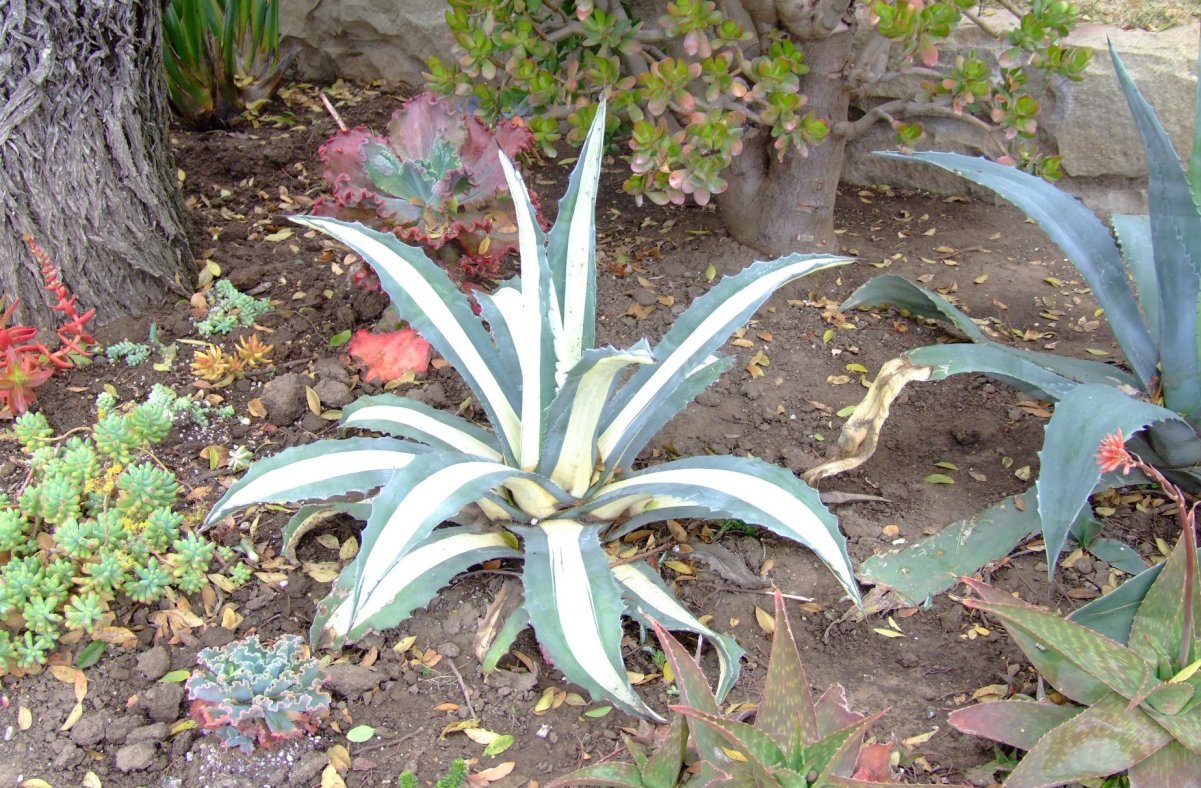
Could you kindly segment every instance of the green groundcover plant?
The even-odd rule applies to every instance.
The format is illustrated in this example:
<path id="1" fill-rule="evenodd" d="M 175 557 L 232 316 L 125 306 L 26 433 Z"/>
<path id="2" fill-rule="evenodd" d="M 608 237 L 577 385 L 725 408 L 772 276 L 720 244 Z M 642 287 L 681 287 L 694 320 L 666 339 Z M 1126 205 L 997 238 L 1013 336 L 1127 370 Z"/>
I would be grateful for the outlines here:
<path id="1" fill-rule="evenodd" d="M 892 586 L 915 601 L 949 587 L 956 575 L 972 573 L 986 562 L 1001 558 L 1030 531 L 1042 531 L 1050 574 L 1071 530 L 1089 515 L 1086 506 L 1090 493 L 1113 485 L 1092 461 L 1093 451 L 1107 431 L 1115 427 L 1127 436 L 1149 427 L 1132 445 L 1151 463 L 1190 488 L 1201 485 L 1201 346 L 1198 341 L 1198 312 L 1201 289 L 1201 219 L 1196 200 L 1201 194 L 1201 137 L 1186 172 L 1163 128 L 1111 47 L 1111 58 L 1143 142 L 1149 169 L 1148 216 L 1113 216 L 1117 241 L 1091 211 L 1075 198 L 1032 176 L 985 160 L 947 153 L 920 153 L 907 158 L 933 164 L 990 188 L 1025 211 L 1052 238 L 1088 284 L 1128 362 L 1129 370 L 1110 364 L 1018 349 L 989 339 L 971 318 L 944 298 L 894 275 L 879 276 L 859 288 L 840 308 L 888 305 L 920 317 L 951 322 L 971 342 L 930 346 L 911 351 L 883 367 L 871 389 L 845 425 L 839 440 L 839 456 L 805 474 L 808 482 L 860 465 L 871 455 L 893 399 L 909 381 L 940 380 L 954 374 L 982 372 L 1056 402 L 1039 456 L 1041 469 L 1032 495 L 1024 494 L 1020 505 L 1011 498 L 901 554 L 875 557 L 863 565 L 864 578 Z"/>
<path id="2" fill-rule="evenodd" d="M 687 612 L 645 560 L 614 564 L 603 546 L 643 524 L 681 516 L 734 517 L 807 545 L 831 568 L 852 599 L 860 599 L 842 534 L 815 491 L 785 469 L 751 458 L 706 455 L 634 470 L 634 458 L 658 430 L 731 364 L 715 352 L 782 283 L 845 262 L 846 258 L 797 254 L 753 265 L 716 285 L 688 309 L 654 349 L 644 340 L 625 350 L 595 346 L 595 203 L 602 156 L 604 111 L 598 112 L 550 232 L 542 233 L 523 183 L 506 156 L 500 159 L 515 203 L 520 241 L 520 276 L 489 294 L 477 294 L 481 316 L 433 259 L 393 235 L 327 218 L 298 217 L 298 224 L 320 230 L 349 246 L 373 267 L 401 318 L 407 320 L 459 371 L 486 415 L 490 429 L 410 399 L 388 396 L 362 398 L 344 411 L 342 426 L 384 432 L 390 437 L 355 437 L 292 448 L 254 465 L 212 509 L 208 523 L 255 503 L 309 500 L 377 490 L 363 503 L 340 506 L 366 518 L 361 550 L 320 605 L 311 632 L 314 641 L 337 645 L 398 624 L 461 571 L 487 559 L 522 559 L 523 603 L 506 622 L 494 648 L 505 649 L 528 623 L 552 661 L 571 681 L 633 713 L 657 718 L 632 689 L 621 657 L 622 614 L 698 633 L 716 646 L 723 667 L 717 693 L 722 697 L 737 677 L 740 648 Z M 302 509 L 284 538 L 303 528 L 308 513 Z"/>

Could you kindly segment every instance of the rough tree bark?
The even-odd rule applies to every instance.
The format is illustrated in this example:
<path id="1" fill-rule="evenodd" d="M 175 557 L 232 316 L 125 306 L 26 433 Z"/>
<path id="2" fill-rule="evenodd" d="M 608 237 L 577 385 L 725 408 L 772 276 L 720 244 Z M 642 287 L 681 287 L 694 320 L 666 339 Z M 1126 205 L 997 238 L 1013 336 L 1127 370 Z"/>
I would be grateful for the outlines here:
<path id="1" fill-rule="evenodd" d="M 46 326 L 55 324 L 36 264 L 19 239 L 28 232 L 50 253 L 68 287 L 78 295 L 81 309 L 96 307 L 98 323 L 159 305 L 169 291 L 186 296 L 194 268 L 188 246 L 187 219 L 168 145 L 165 87 L 162 66 L 160 0 L 0 0 L 0 205 L 0 293 L 21 299 L 21 322 Z"/>

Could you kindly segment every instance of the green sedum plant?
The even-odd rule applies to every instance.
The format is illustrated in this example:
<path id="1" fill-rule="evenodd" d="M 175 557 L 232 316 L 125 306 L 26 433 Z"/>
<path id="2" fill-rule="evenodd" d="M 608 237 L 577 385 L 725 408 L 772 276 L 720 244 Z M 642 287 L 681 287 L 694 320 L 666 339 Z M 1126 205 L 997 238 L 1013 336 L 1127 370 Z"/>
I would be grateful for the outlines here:
<path id="1" fill-rule="evenodd" d="M 170 104 L 178 116 L 189 125 L 199 128 L 220 127 L 245 109 L 254 110 L 276 92 L 296 50 L 281 52 L 277 0 L 169 0 L 163 12 L 164 60 Z"/>
<path id="2" fill-rule="evenodd" d="M 657 622 L 653 624 L 679 691 L 679 702 L 668 707 L 674 714 L 667 737 L 651 755 L 627 736 L 625 743 L 634 763 L 606 762 L 591 765 L 549 783 L 547 788 L 581 785 L 602 785 L 620 788 L 673 788 L 677 786 L 857 786 L 861 788 L 894 783 L 886 762 L 872 748 L 892 749 L 890 745 L 864 745 L 866 731 L 887 712 L 867 716 L 850 710 L 844 688 L 836 683 L 814 701 L 781 595 L 777 589 L 775 596 L 774 634 L 763 692 L 751 723 L 723 715 L 695 657 Z"/>
<path id="3" fill-rule="evenodd" d="M 0 671 L 31 670 L 44 663 L 68 631 L 90 634 L 113 617 L 113 609 L 123 597 L 138 603 L 152 603 L 176 591 L 193 594 L 207 584 L 216 545 L 186 527 L 184 515 L 174 510 L 180 488 L 173 473 L 142 457 L 169 433 L 174 419 L 169 407 L 152 398 L 124 412 L 115 409 L 115 401 L 100 403 L 109 408 L 87 436 L 55 438 L 43 413 L 27 412 L 14 421 L 13 432 L 30 462 L 29 481 L 16 500 L 0 497 Z M 236 573 L 240 579 L 248 573 L 245 568 Z"/>
<path id="4" fill-rule="evenodd" d="M 1175 505 L 1183 529 L 1177 545 L 1143 596 L 1126 607 L 1125 622 L 1105 633 L 1032 606 L 975 579 L 961 578 L 980 598 L 963 600 L 965 605 L 997 617 L 1040 674 L 1073 703 L 1060 705 L 1040 700 L 1001 700 L 956 710 L 948 718 L 956 729 L 1028 751 L 1004 784 L 1010 788 L 1052 785 L 1104 777 L 1126 771 L 1132 788 L 1194 784 L 1201 771 L 1201 584 L 1195 529 L 1195 512 L 1181 491 L 1152 466 L 1126 451 L 1120 434 L 1106 439 L 1098 459 L 1112 469 L 1137 469 L 1159 483 Z"/>
<path id="5" fill-rule="evenodd" d="M 860 465 L 871 456 L 891 402 L 909 381 L 939 380 L 954 374 L 982 372 L 1056 402 L 1039 456 L 1041 469 L 1033 493 L 1024 494 L 1019 506 L 1011 498 L 913 548 L 864 562 L 863 577 L 893 587 L 915 602 L 949 587 L 955 575 L 971 573 L 988 561 L 1001 558 L 1031 531 L 1042 531 L 1051 574 L 1071 529 L 1087 512 L 1088 495 L 1110 485 L 1091 458 L 1104 433 L 1116 425 L 1126 436 L 1148 428 L 1133 444 L 1148 461 L 1192 489 L 1201 483 L 1201 345 L 1198 341 L 1198 305 L 1201 292 L 1201 220 L 1196 201 L 1201 195 L 1201 153 L 1194 154 L 1186 173 L 1160 123 L 1131 80 L 1118 55 L 1111 49 L 1112 60 L 1144 145 L 1149 171 L 1149 216 L 1113 216 L 1117 241 L 1088 208 L 1071 196 L 1031 176 L 990 162 L 948 153 L 920 153 L 908 158 L 936 165 L 990 188 L 1025 211 L 1056 243 L 1092 289 L 1130 368 L 1018 349 L 989 339 L 971 318 L 942 297 L 896 276 L 879 276 L 859 288 L 839 309 L 887 305 L 924 318 L 949 321 L 971 342 L 918 348 L 885 365 L 867 395 L 846 423 L 838 443 L 838 457 L 806 473 L 808 482 Z M 936 553 L 959 563 L 927 562 Z"/>
<path id="6" fill-rule="evenodd" d="M 196 656 L 201 666 L 186 682 L 191 715 L 204 731 L 214 733 L 225 747 L 238 748 L 249 754 L 256 746 L 269 748 L 281 742 L 315 732 L 320 722 L 329 712 L 331 697 L 321 689 L 325 674 L 317 660 L 309 658 L 302 638 L 294 635 L 281 636 L 270 646 L 263 645 L 256 634 L 218 648 L 204 648 Z"/>
<path id="7" fill-rule="evenodd" d="M 215 335 L 226 335 L 239 326 L 253 326 L 259 317 L 271 311 L 272 307 L 269 300 L 256 298 L 241 292 L 227 279 L 220 279 L 205 295 L 210 309 L 204 319 L 195 323 L 198 333 L 206 338 Z"/>
<path id="8" fill-rule="evenodd" d="M 443 262 L 454 278 L 489 284 L 496 278 L 500 261 L 518 248 L 518 237 L 514 203 L 508 192 L 498 156 L 500 152 L 511 158 L 530 147 L 531 134 L 522 124 L 503 120 L 490 129 L 475 115 L 455 110 L 445 101 L 427 92 L 408 99 L 392 116 L 385 135 L 373 134 L 366 126 L 340 130 L 318 149 L 332 197 L 319 199 L 313 206 L 312 214 L 359 222 L 375 229 L 393 232 L 401 239 L 421 246 Z M 355 277 L 364 286 L 377 287 L 369 270 Z"/>
<path id="9" fill-rule="evenodd" d="M 601 161 L 604 109 L 596 117 L 552 229 L 544 235 L 520 178 L 507 158 L 500 158 L 517 209 L 521 276 L 479 299 L 480 317 L 444 271 L 423 253 L 390 235 L 318 216 L 295 219 L 347 244 L 375 269 L 395 308 L 459 371 L 488 419 L 490 430 L 405 397 L 365 397 L 343 410 L 342 426 L 386 433 L 391 437 L 354 437 L 292 448 L 254 464 L 210 511 L 209 524 L 254 503 L 307 500 L 377 490 L 363 503 L 303 508 L 289 525 L 284 542 L 289 545 L 322 507 L 350 511 L 367 520 L 360 551 L 317 610 L 312 640 L 336 645 L 396 625 L 468 566 L 496 558 L 521 559 L 524 602 L 509 618 L 485 662 L 493 663 L 529 624 L 551 660 L 571 681 L 635 714 L 655 717 L 628 682 L 621 654 L 621 616 L 653 616 L 668 626 L 700 633 L 716 645 L 723 666 L 717 694 L 724 695 L 737 676 L 740 650 L 732 640 L 712 631 L 681 605 L 646 561 L 613 564 L 604 546 L 643 524 L 680 516 L 735 517 L 807 545 L 830 567 L 853 599 L 859 598 L 843 536 L 815 492 L 785 469 L 751 458 L 695 457 L 634 471 L 635 457 L 657 431 L 731 363 L 713 354 L 783 282 L 845 262 L 844 258 L 800 254 L 754 264 L 697 300 L 654 349 L 644 340 L 625 350 L 595 346 L 595 205 Z"/>

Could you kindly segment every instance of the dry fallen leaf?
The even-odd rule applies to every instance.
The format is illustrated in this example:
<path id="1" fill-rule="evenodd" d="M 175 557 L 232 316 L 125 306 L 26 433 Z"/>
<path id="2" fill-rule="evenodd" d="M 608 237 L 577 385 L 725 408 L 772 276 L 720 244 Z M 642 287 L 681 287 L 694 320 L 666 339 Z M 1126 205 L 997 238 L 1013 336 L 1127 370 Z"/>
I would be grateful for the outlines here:
<path id="1" fill-rule="evenodd" d="M 61 727 L 59 731 L 68 731 L 77 723 L 82 716 L 84 709 L 82 703 L 77 702 L 74 706 Z"/>
<path id="2" fill-rule="evenodd" d="M 28 730 L 32 725 L 32 715 L 30 709 L 22 705 L 18 709 L 18 728 L 23 731 Z"/>
<path id="3" fill-rule="evenodd" d="M 771 615 L 757 605 L 755 607 L 755 614 L 757 622 L 762 630 L 770 635 L 775 633 L 775 621 L 772 615 Z"/>

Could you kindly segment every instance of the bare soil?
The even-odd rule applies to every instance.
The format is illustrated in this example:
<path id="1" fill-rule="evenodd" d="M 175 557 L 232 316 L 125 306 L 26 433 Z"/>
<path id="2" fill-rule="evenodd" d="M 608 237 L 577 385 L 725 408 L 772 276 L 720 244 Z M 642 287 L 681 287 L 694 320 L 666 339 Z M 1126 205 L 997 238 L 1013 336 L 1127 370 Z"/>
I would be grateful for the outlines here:
<path id="1" fill-rule="evenodd" d="M 223 750 L 194 730 L 173 727 L 188 716 L 180 686 L 157 683 L 164 671 L 193 668 L 197 649 L 256 632 L 264 638 L 307 631 L 315 604 L 330 586 L 309 576 L 314 563 L 339 560 L 312 532 L 299 546 L 300 567 L 280 559 L 279 531 L 288 514 L 267 509 L 241 517 L 225 541 L 251 536 L 270 572 L 287 572 L 287 582 L 257 580 L 230 596 L 216 589 L 160 607 L 191 610 L 203 623 L 168 627 L 147 607 L 125 604 L 115 623 L 137 633 L 137 648 L 114 647 L 91 669 L 83 716 L 69 731 L 60 730 L 74 703 L 73 689 L 46 671 L 3 678 L 0 708 L 0 786 L 38 777 L 54 785 L 80 785 L 91 771 L 103 785 L 319 785 L 332 747 L 345 746 L 352 764 L 341 776 L 351 786 L 389 784 L 407 767 L 431 782 L 457 757 L 473 759 L 473 771 L 514 762 L 504 787 L 545 782 L 586 762 L 622 755 L 621 731 L 638 723 L 616 713 L 593 719 L 569 703 L 537 716 L 533 706 L 547 687 L 570 689 L 526 634 L 516 645 L 534 668 L 510 656 L 492 676 L 482 676 L 472 651 L 473 635 L 505 577 L 484 571 L 462 577 L 401 627 L 328 656 L 342 665 L 331 684 L 336 706 L 317 736 L 251 757 Z M 857 285 L 882 272 L 902 274 L 948 294 L 1014 344 L 1083 356 L 1088 348 L 1119 354 L 1086 289 L 1043 234 L 1009 206 L 881 189 L 841 193 L 837 213 L 844 251 L 857 256 L 856 263 L 801 282 L 772 300 L 725 351 L 738 357 L 736 366 L 654 440 L 643 461 L 710 452 L 752 454 L 802 473 L 828 455 L 840 430 L 838 411 L 857 402 L 880 365 L 903 350 L 950 338 L 941 329 L 886 312 L 839 313 L 836 307 Z M 379 391 L 329 337 L 373 324 L 387 303 L 349 283 L 344 250 L 300 232 L 270 241 L 324 189 L 315 148 L 335 130 L 306 88 L 295 87 L 278 111 L 292 120 L 203 134 L 175 131 L 172 141 L 193 217 L 198 266 L 211 259 L 241 290 L 271 298 L 277 309 L 260 320 L 260 335 L 274 346 L 274 373 L 311 374 L 327 358 L 350 373 L 355 395 Z M 951 730 L 945 716 L 980 690 L 1033 693 L 1035 677 L 1009 638 L 947 596 L 922 609 L 855 621 L 832 576 L 807 550 L 760 532 L 743 533 L 728 529 L 720 540 L 787 593 L 814 600 L 788 604 L 811 685 L 844 684 L 856 709 L 892 708 L 875 735 L 905 741 L 901 775 L 907 779 L 988 782 L 992 746 Z M 919 539 L 1026 487 L 1036 472 L 1046 411 L 1003 383 L 964 376 L 911 389 L 894 408 L 876 455 L 860 470 L 823 482 L 823 489 L 875 495 L 888 500 L 836 507 L 855 560 Z M 728 237 L 712 209 L 636 206 L 621 192 L 622 163 L 607 166 L 599 211 L 598 341 L 618 345 L 661 336 L 681 309 L 710 286 L 706 268 L 731 274 L 757 257 Z M 207 430 L 174 432 L 155 454 L 176 471 L 197 514 L 203 514 L 233 478 L 199 457 L 206 445 L 246 445 L 259 457 L 337 433 L 336 424 L 309 412 L 279 427 L 250 413 L 270 373 L 207 392 L 248 419 L 217 421 Z M 770 597 L 741 588 L 698 563 L 693 576 L 662 570 L 686 602 L 747 648 L 746 665 L 731 701 L 757 700 L 770 642 L 756 620 L 755 606 L 770 611 Z M 141 400 L 156 381 L 192 393 L 191 345 L 183 344 L 169 373 L 101 361 L 53 379 L 39 391 L 39 405 L 59 432 L 93 423 L 92 401 L 104 385 L 114 386 L 122 400 Z M 1048 587 L 1040 550 L 1033 548 L 986 569 L 984 576 L 1027 599 L 1068 610 L 1109 582 L 1109 567 L 1086 556 Z M 100 341 L 145 340 L 152 323 L 163 341 L 197 339 L 187 302 L 101 328 Z M 382 126 L 403 90 L 334 86 L 346 122 Z M 1171 539 L 1171 528 L 1125 508 L 1108 534 L 1149 555 L 1158 532 Z M 459 407 L 467 392 L 451 369 L 440 368 L 414 385 L 415 395 L 436 406 Z M 461 733 L 439 736 L 445 725 L 473 716 L 487 729 L 516 737 L 512 747 L 492 759 Z M 551 215 L 569 170 L 556 162 L 526 162 L 527 180 Z M 9 443 L 0 478 L 10 494 L 20 488 L 27 470 Z M 630 630 L 629 669 L 653 676 L 655 666 Z M 666 706 L 665 684 L 657 677 L 640 686 L 653 706 Z M 685 523 L 693 543 L 719 532 L 722 523 Z M 357 724 L 376 728 L 373 740 L 352 745 L 343 734 Z M 325 530 L 344 542 L 360 527 L 348 519 Z M 392 646 L 411 634 L 416 648 L 399 655 Z M 952 475 L 955 484 L 927 483 L 934 471 Z M 68 665 L 82 643 L 58 655 Z M 18 721 L 21 707 L 30 710 L 27 730 Z"/>

